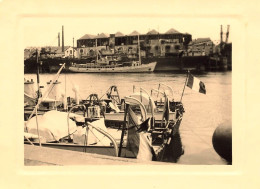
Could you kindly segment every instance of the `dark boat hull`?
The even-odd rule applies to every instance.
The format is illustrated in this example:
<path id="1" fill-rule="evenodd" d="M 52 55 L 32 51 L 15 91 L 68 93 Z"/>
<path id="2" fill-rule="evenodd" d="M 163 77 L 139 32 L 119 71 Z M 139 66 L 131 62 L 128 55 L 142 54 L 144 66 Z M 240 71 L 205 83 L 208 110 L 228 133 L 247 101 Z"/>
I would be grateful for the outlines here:
<path id="1" fill-rule="evenodd" d="M 146 58 L 142 59 L 142 62 L 145 63 L 152 61 L 156 61 L 157 63 L 156 67 L 155 68 L 155 72 L 166 72 L 179 71 L 194 70 L 201 71 L 205 70 L 205 64 L 206 64 L 208 60 L 208 56 L 191 56 L 189 57 L 156 57 Z"/>
<path id="2" fill-rule="evenodd" d="M 205 70 L 205 66 L 208 61 L 208 56 L 191 56 L 189 57 L 156 57 L 142 58 L 142 62 L 143 64 L 147 64 L 151 62 L 157 62 L 156 66 L 154 70 L 156 72 L 170 72 L 174 71 L 178 72 L 179 71 L 194 70 L 201 71 Z M 52 73 L 57 72 L 60 67 L 61 62 L 62 63 L 66 63 L 66 67 L 65 68 L 66 72 L 70 72 L 68 68 L 69 68 L 71 62 L 82 64 L 86 63 L 86 60 L 82 60 L 56 59 L 44 59 L 46 60 L 42 60 L 42 64 L 40 67 L 40 72 L 43 73 Z M 37 67 L 36 65 L 36 61 L 32 59 L 25 60 L 24 65 L 24 72 L 27 73 L 34 73 Z"/>

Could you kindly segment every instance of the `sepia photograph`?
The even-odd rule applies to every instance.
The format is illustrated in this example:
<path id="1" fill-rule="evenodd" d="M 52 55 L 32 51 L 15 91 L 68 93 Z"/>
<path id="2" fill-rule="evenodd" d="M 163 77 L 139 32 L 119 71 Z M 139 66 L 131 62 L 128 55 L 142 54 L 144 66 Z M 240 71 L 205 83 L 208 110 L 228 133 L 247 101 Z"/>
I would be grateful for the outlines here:
<path id="1" fill-rule="evenodd" d="M 167 17 L 155 17 L 129 16 L 120 18 L 116 17 L 96 17 L 76 18 L 77 22 L 69 18 L 26 18 L 22 20 L 24 32 L 24 140 L 24 164 L 29 166 L 34 165 L 46 165 L 125 164 L 167 164 L 172 163 L 190 165 L 232 165 L 232 26 L 227 20 L 223 23 L 213 22 L 215 19 L 200 19 L 201 23 L 196 25 L 192 24 L 194 19 L 186 19 Z M 207 24 L 209 28 L 206 32 L 199 27 Z"/>
<path id="2" fill-rule="evenodd" d="M 257 146 L 260 142 L 258 122 L 259 76 L 258 40 L 259 20 L 258 2 L 230 1 L 223 0 L 210 2 L 205 0 L 193 1 L 177 0 L 107 1 L 101 0 L 93 1 L 83 0 L 67 1 L 40 1 L 24 0 L 18 1 L 0 0 L 1 45 L 0 46 L 1 125 L 1 165 L 0 188 L 39 188 L 39 189 L 88 187 L 99 188 L 192 188 L 259 188 L 259 165 L 260 151 Z"/>

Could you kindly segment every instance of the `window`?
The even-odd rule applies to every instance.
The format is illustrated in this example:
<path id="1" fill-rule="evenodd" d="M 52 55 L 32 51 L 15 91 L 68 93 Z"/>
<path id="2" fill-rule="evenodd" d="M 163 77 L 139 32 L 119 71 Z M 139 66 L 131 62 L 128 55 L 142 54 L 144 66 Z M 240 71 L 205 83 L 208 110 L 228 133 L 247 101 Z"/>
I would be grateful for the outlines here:
<path id="1" fill-rule="evenodd" d="M 170 52 L 171 46 L 170 45 L 166 45 L 165 47 L 165 51 L 168 52 Z"/>

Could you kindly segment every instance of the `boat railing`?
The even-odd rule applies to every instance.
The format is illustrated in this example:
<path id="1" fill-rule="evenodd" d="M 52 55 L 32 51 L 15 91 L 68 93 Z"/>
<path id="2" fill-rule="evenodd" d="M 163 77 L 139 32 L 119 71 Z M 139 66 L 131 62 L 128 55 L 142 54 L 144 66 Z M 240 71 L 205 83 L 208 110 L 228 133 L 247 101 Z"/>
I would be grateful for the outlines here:
<path id="1" fill-rule="evenodd" d="M 114 138 L 107 132 L 100 128 L 95 126 L 92 124 L 88 122 L 87 121 L 87 126 L 90 126 L 102 134 L 108 138 L 109 138 L 113 145 L 115 151 L 115 155 L 117 158 L 118 154 L 118 148 L 117 144 L 118 145 Z"/>
<path id="2" fill-rule="evenodd" d="M 107 132 L 100 128 L 95 126 L 89 122 L 86 122 L 85 126 L 89 127 L 90 126 L 102 134 L 106 137 L 112 142 L 115 152 L 115 156 L 118 156 L 118 147 L 115 139 Z M 67 117 L 68 131 L 68 136 L 70 136 L 70 125 L 69 127 L 70 113 L 71 113 L 73 109 L 75 109 L 79 107 L 83 107 L 84 111 L 83 117 L 84 119 L 84 123 L 86 118 L 85 115 L 86 109 L 85 105 L 81 104 L 77 105 L 76 105 L 72 107 L 68 113 Z"/>

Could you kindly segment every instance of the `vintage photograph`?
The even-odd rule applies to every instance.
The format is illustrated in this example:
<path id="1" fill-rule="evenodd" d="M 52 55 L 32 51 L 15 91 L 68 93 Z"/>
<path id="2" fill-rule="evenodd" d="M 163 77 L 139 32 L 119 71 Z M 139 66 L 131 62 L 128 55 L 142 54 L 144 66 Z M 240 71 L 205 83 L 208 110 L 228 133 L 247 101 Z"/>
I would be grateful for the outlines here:
<path id="1" fill-rule="evenodd" d="M 0 188 L 24 188 L 29 189 L 76 188 L 85 187 L 99 189 L 119 189 L 148 188 L 154 189 L 183 188 L 215 189 L 260 188 L 259 174 L 260 143 L 258 106 L 260 86 L 259 73 L 260 67 L 258 53 L 260 37 L 257 32 L 260 26 L 258 1 L 198 1 L 172 0 L 90 1 L 86 0 L 42 1 L 23 0 L 19 1 L 0 0 L 1 46 L 0 82 L 1 88 L 1 165 Z"/>
<path id="2" fill-rule="evenodd" d="M 232 25 L 228 19 L 200 18 L 186 18 L 167 16 L 113 16 L 89 16 L 73 18 L 67 17 L 25 17 L 21 20 L 24 54 L 24 166 L 111 165 L 171 165 L 175 164 L 186 165 L 232 165 L 232 32 Z"/>

